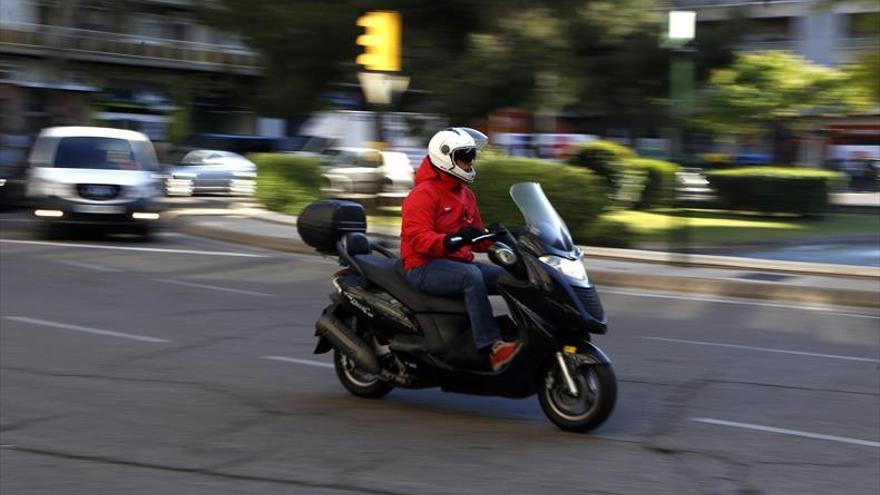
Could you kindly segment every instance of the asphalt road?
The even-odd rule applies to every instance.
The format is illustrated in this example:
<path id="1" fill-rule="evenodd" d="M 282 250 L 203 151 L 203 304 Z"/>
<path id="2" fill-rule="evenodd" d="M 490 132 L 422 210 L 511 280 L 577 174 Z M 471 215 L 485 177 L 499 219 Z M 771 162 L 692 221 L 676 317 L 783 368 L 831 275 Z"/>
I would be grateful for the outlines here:
<path id="1" fill-rule="evenodd" d="M 337 269 L 334 260 L 270 252 L 169 233 L 147 243 L 121 239 L 38 240 L 6 228 L 0 246 L 0 494 L 171 494 L 272 493 L 319 494 L 704 494 L 875 494 L 880 492 L 880 320 L 876 314 L 723 301 L 706 303 L 677 296 L 608 289 L 602 296 L 613 323 L 610 333 L 595 340 L 613 359 L 621 386 L 617 409 L 606 424 L 588 436 L 561 432 L 544 418 L 536 399 L 510 400 L 446 394 L 437 390 L 396 390 L 380 402 L 350 397 L 336 380 L 327 355 L 313 356 L 313 324 L 332 288 L 327 277 Z"/>

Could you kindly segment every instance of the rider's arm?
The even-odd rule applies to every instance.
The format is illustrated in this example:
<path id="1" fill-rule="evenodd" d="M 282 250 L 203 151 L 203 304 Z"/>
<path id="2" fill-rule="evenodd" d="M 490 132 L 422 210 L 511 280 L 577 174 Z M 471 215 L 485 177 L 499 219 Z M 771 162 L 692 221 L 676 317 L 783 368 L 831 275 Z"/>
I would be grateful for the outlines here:
<path id="1" fill-rule="evenodd" d="M 476 252 L 487 252 L 491 246 L 495 239 L 486 239 L 472 244 L 472 250 Z M 478 228 L 482 230 L 484 226 L 475 197 L 474 198 L 474 221 L 473 225 Z"/>
<path id="2" fill-rule="evenodd" d="M 404 201 L 402 208 L 402 237 L 417 253 L 434 257 L 443 257 L 446 253 L 444 245 L 445 234 L 434 231 L 437 212 L 437 203 L 427 191 L 421 190 L 411 192 Z"/>

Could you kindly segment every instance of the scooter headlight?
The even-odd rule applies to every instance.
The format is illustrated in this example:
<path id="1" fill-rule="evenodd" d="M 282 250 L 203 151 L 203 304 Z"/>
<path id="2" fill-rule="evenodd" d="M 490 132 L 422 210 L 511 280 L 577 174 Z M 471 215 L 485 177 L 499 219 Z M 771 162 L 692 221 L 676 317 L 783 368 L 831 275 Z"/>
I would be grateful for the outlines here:
<path id="1" fill-rule="evenodd" d="M 553 255 L 545 255 L 538 258 L 544 263 L 550 266 L 563 275 L 578 281 L 584 281 L 588 282 L 588 277 L 585 268 L 579 259 L 575 260 L 571 260 Z"/>

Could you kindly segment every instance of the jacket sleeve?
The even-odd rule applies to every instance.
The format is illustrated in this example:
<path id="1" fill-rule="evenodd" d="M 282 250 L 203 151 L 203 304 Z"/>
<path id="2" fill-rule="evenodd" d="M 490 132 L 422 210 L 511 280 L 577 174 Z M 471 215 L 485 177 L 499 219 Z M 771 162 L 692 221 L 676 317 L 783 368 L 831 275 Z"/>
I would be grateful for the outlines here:
<path id="1" fill-rule="evenodd" d="M 433 257 L 442 257 L 445 253 L 444 242 L 445 234 L 434 231 L 434 223 L 436 216 L 437 204 L 428 192 L 423 190 L 414 190 L 404 201 L 402 209 L 402 223 L 401 227 L 402 241 L 412 248 L 417 253 Z"/>
<path id="2" fill-rule="evenodd" d="M 495 241 L 492 239 L 488 239 L 486 240 L 480 241 L 472 245 L 472 250 L 476 252 L 487 252 L 491 246 Z M 474 225 L 481 229 L 485 228 L 484 224 L 479 211 L 475 196 L 472 196 L 473 200 L 474 210 Z"/>

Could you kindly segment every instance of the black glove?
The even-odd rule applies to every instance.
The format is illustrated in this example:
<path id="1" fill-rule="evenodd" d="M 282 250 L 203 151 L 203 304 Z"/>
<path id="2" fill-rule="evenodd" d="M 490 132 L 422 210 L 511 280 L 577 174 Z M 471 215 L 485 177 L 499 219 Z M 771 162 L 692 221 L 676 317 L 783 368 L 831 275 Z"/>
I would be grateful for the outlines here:
<path id="1" fill-rule="evenodd" d="M 499 234 L 504 233 L 508 231 L 507 227 L 502 223 L 501 222 L 497 222 L 492 224 L 488 227 L 488 231 L 494 234 Z"/>
<path id="2" fill-rule="evenodd" d="M 471 243 L 475 237 L 485 234 L 485 230 L 477 228 L 473 226 L 467 226 L 460 229 L 456 234 L 447 234 L 444 239 L 444 247 L 446 251 L 451 253 L 457 251 L 463 246 Z"/>

